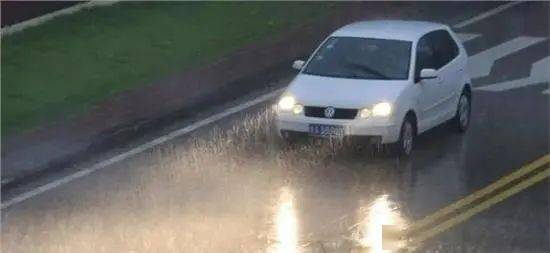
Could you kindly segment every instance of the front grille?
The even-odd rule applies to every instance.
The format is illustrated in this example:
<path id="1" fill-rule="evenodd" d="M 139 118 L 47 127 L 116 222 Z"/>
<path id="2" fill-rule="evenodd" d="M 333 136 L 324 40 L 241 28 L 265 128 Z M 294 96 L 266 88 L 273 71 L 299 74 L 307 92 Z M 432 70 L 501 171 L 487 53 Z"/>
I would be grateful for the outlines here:
<path id="1" fill-rule="evenodd" d="M 354 119 L 356 116 L 358 111 L 357 109 L 335 108 L 335 112 L 333 117 L 331 118 L 334 119 Z M 327 107 L 304 106 L 304 113 L 306 117 L 328 118 L 325 115 L 325 110 Z"/>

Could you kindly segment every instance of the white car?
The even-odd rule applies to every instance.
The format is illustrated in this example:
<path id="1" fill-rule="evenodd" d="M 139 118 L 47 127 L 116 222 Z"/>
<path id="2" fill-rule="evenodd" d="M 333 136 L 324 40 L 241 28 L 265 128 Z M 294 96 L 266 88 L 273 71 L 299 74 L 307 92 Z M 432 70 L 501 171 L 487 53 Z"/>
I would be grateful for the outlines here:
<path id="1" fill-rule="evenodd" d="M 332 33 L 315 51 L 307 62 L 295 61 L 292 67 L 301 70 L 282 95 L 275 107 L 277 112 L 276 123 L 278 131 L 283 138 L 291 139 L 299 135 L 341 138 L 351 136 L 366 137 L 370 143 L 383 144 L 391 144 L 399 154 L 408 156 L 411 152 L 417 135 L 452 119 L 458 131 L 463 132 L 468 128 L 471 104 L 471 92 L 470 79 L 467 73 L 467 54 L 462 44 L 448 26 L 436 23 L 415 21 L 364 21 L 347 25 Z"/>

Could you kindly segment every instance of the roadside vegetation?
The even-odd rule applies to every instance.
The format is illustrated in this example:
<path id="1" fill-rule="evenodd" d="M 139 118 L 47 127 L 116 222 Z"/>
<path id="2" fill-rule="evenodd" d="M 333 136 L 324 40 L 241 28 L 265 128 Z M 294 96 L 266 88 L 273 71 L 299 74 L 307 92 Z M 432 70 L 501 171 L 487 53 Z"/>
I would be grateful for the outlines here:
<path id="1" fill-rule="evenodd" d="M 148 84 L 174 71 L 182 71 L 212 62 L 226 54 L 252 43 L 271 38 L 290 28 L 318 21 L 334 11 L 335 3 L 245 2 L 221 3 L 217 2 L 126 2 L 107 7 L 85 10 L 76 14 L 55 19 L 45 24 L 2 38 L 1 74 L 2 94 L 2 134 L 24 131 L 50 120 L 78 115 L 84 112 L 96 103 L 122 91 Z"/>

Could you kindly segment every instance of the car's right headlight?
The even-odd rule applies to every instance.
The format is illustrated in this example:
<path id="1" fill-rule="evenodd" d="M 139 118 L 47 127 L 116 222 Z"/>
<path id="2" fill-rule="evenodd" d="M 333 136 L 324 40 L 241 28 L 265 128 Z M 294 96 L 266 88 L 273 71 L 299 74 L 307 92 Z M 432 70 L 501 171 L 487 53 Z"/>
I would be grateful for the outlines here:
<path id="1" fill-rule="evenodd" d="M 278 103 L 277 106 L 279 112 L 291 112 L 296 115 L 302 114 L 304 109 L 303 105 L 299 104 L 293 96 L 289 95 L 285 95 L 280 98 Z"/>
<path id="2" fill-rule="evenodd" d="M 293 96 L 287 95 L 285 95 L 281 97 L 278 103 L 278 109 L 281 111 L 289 111 L 293 109 L 293 108 L 296 104 L 296 100 Z"/>

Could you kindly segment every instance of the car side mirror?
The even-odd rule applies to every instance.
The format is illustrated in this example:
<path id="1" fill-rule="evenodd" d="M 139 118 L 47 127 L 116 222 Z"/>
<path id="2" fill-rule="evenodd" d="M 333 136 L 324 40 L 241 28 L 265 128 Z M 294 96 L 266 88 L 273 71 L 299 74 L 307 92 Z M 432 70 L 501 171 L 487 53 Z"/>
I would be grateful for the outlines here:
<path id="1" fill-rule="evenodd" d="M 420 73 L 420 77 L 419 78 L 420 80 L 429 79 L 433 79 L 437 78 L 437 71 L 434 69 L 422 69 Z"/>
<path id="2" fill-rule="evenodd" d="M 301 60 L 295 60 L 292 65 L 293 68 L 297 70 L 301 70 L 303 67 L 305 63 L 305 61 Z"/>

